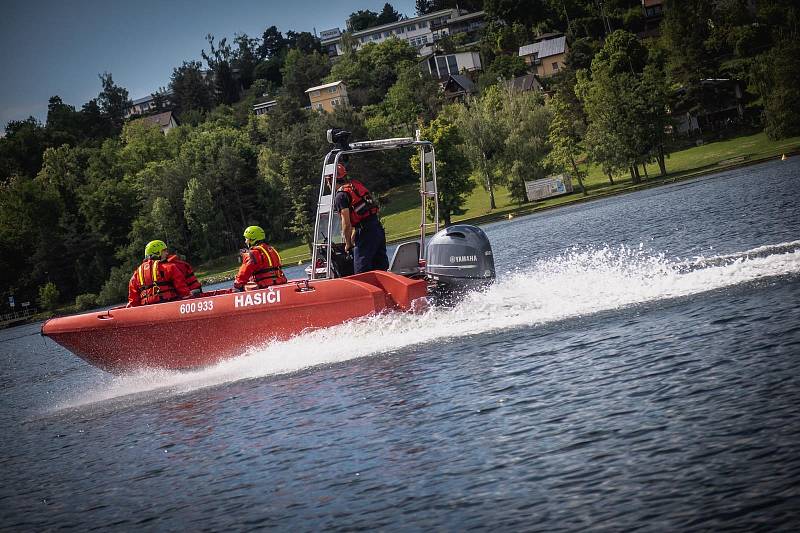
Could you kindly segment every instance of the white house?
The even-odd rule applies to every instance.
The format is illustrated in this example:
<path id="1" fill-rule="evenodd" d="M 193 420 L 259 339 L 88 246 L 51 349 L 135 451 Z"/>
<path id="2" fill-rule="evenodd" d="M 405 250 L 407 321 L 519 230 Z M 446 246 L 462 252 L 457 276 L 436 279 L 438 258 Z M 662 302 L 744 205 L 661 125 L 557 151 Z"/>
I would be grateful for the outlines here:
<path id="1" fill-rule="evenodd" d="M 438 40 L 452 32 L 459 32 L 472 31 L 483 25 L 484 14 L 482 11 L 468 14 L 458 9 L 447 9 L 424 15 L 370 28 L 352 33 L 358 48 L 368 43 L 373 42 L 379 43 L 393 37 L 407 41 L 423 55 L 432 52 L 432 45 Z M 342 55 L 342 32 L 337 28 L 320 32 L 321 43 L 331 57 Z"/>
<path id="2" fill-rule="evenodd" d="M 478 52 L 459 52 L 450 54 L 440 53 L 434 53 L 424 56 L 421 62 L 422 68 L 433 76 L 441 80 L 447 79 L 449 75 L 460 74 L 464 72 L 469 72 L 482 70 L 480 56 Z"/>
<path id="3" fill-rule="evenodd" d="M 254 114 L 261 115 L 269 113 L 271 109 L 277 105 L 277 100 L 272 99 L 268 101 L 255 104 L 253 107 Z"/>

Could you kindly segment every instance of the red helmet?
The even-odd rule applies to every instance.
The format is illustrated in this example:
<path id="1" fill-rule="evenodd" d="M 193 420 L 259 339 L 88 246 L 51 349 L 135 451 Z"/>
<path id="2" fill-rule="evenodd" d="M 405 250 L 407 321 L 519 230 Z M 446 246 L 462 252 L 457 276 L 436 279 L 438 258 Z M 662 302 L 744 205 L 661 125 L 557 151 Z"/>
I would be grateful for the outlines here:
<path id="1" fill-rule="evenodd" d="M 337 167 L 337 179 L 341 179 L 347 175 L 347 171 L 344 165 L 338 162 Z M 333 174 L 326 174 L 325 178 L 331 178 Z"/>

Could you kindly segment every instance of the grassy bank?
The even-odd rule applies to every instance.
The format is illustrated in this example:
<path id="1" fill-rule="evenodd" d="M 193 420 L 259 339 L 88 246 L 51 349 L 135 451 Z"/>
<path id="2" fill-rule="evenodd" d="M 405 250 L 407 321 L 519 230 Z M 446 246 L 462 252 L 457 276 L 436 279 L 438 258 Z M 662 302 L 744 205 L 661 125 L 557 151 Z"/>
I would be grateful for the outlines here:
<path id="1" fill-rule="evenodd" d="M 666 160 L 667 176 L 658 177 L 659 168 L 656 164 L 646 166 L 649 177 L 639 184 L 633 184 L 628 174 L 614 176 L 614 184 L 595 166 L 591 167 L 585 182 L 588 194 L 584 197 L 578 190 L 572 194 L 533 203 L 513 204 L 505 187 L 497 187 L 495 191 L 496 209 L 490 211 L 488 194 L 479 184 L 466 201 L 466 214 L 452 218 L 454 222 L 465 222 L 477 224 L 569 204 L 659 185 L 740 166 L 752 164 L 789 154 L 800 152 L 800 136 L 772 142 L 762 133 L 694 147 L 670 154 Z M 404 240 L 417 235 L 420 219 L 418 189 L 416 183 L 393 189 L 387 196 L 391 201 L 382 209 L 382 219 L 389 242 Z M 232 278 L 238 267 L 235 257 L 224 257 L 198 266 L 197 271 L 204 283 L 224 281 Z M 275 244 L 281 254 L 284 264 L 291 265 L 309 260 L 310 255 L 307 244 L 296 241 Z"/>

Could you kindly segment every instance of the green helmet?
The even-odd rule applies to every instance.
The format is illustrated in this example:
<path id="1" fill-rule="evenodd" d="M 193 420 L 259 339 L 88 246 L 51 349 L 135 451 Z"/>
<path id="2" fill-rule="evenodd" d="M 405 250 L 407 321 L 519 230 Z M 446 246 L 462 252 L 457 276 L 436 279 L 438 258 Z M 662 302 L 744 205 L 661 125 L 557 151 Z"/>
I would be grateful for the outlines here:
<path id="1" fill-rule="evenodd" d="M 243 236 L 247 239 L 254 241 L 260 241 L 265 240 L 266 236 L 264 231 L 261 227 L 257 226 L 248 226 L 244 231 Z"/>
<path id="2" fill-rule="evenodd" d="M 160 254 L 163 250 L 167 249 L 167 245 L 161 240 L 153 240 L 148 243 L 145 248 L 145 256 L 147 257 Z"/>

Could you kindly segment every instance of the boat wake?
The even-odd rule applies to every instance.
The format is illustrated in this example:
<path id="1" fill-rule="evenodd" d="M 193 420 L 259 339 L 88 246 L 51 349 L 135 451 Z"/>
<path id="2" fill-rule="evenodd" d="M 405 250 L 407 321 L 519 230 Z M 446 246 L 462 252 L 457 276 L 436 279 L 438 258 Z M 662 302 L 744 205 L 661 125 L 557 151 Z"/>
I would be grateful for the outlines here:
<path id="1" fill-rule="evenodd" d="M 289 373 L 312 367 L 380 354 L 460 337 L 514 328 L 530 327 L 645 303 L 688 296 L 767 278 L 800 273 L 800 241 L 760 247 L 735 254 L 680 260 L 668 259 L 663 255 L 654 255 L 643 248 L 607 247 L 592 249 L 573 249 L 559 256 L 539 261 L 525 269 L 498 274 L 498 281 L 486 291 L 471 293 L 453 307 L 431 309 L 420 315 L 393 313 L 367 317 L 334 327 L 309 332 L 286 341 L 269 343 L 254 348 L 246 355 L 202 369 L 184 372 L 149 370 L 111 378 L 60 403 L 55 410 L 68 409 L 126 397 L 146 401 L 237 381 Z"/>

